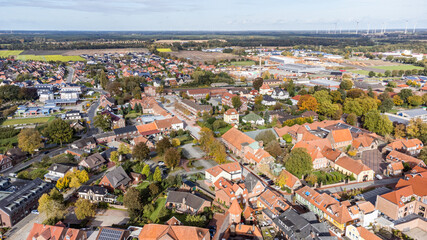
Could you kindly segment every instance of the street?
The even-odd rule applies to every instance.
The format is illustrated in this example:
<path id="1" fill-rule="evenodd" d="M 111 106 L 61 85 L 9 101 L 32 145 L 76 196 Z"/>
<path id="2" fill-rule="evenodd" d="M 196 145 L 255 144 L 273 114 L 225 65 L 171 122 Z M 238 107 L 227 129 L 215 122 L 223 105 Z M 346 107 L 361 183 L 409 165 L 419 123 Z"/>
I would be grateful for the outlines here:
<path id="1" fill-rule="evenodd" d="M 376 180 L 358 183 L 349 184 L 345 184 L 338 186 L 328 187 L 318 188 L 317 190 L 321 192 L 333 193 L 351 190 L 353 189 L 357 189 L 371 187 L 378 187 L 396 183 L 402 178 L 390 178 L 388 179 Z"/>
<path id="2" fill-rule="evenodd" d="M 66 67 L 68 71 L 67 79 L 66 81 L 67 83 L 71 83 L 73 82 L 74 74 L 74 69 L 72 67 L 68 66 Z"/>
<path id="3" fill-rule="evenodd" d="M 30 214 L 20 221 L 8 231 L 3 235 L 8 239 L 15 240 L 26 240 L 29 232 L 30 232 L 35 222 L 36 223 L 42 223 L 44 220 L 43 215 L 30 213 Z"/>

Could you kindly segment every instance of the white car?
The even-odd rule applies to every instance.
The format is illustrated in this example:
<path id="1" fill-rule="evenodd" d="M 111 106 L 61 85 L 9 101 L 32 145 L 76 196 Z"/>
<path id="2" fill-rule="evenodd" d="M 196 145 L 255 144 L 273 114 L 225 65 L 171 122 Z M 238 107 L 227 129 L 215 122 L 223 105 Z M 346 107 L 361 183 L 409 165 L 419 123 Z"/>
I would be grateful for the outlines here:
<path id="1" fill-rule="evenodd" d="M 380 180 L 384 178 L 380 175 L 378 174 L 377 173 L 376 178 Z"/>
<path id="2" fill-rule="evenodd" d="M 160 166 L 164 166 L 162 165 L 166 164 L 162 161 L 158 162 L 159 167 Z"/>
<path id="3" fill-rule="evenodd" d="M 32 210 L 31 213 L 34 214 L 39 214 L 39 211 L 37 210 Z"/>

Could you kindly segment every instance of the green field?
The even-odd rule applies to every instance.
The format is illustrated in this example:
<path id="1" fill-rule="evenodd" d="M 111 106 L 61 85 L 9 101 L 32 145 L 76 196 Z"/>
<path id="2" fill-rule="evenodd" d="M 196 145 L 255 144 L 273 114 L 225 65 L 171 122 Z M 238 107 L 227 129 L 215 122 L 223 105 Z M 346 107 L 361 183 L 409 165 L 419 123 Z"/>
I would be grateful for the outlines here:
<path id="1" fill-rule="evenodd" d="M 159 52 L 171 52 L 173 51 L 169 48 L 157 48 L 156 50 Z"/>
<path id="2" fill-rule="evenodd" d="M 54 119 L 56 117 L 41 117 L 37 118 L 31 118 L 13 119 L 9 119 L 3 122 L 2 124 L 3 126 L 19 124 L 23 124 L 40 123 L 45 123 L 50 121 Z"/>
<path id="3" fill-rule="evenodd" d="M 253 61 L 234 61 L 229 63 L 231 64 L 229 65 L 240 66 L 251 66 L 257 64 Z"/>
<path id="4" fill-rule="evenodd" d="M 404 64 L 406 65 L 401 64 L 403 65 L 386 66 L 376 66 L 372 68 L 387 70 L 391 70 L 389 71 L 396 70 L 407 70 L 418 69 L 422 69 L 424 68 L 412 65 Z"/>
<path id="5" fill-rule="evenodd" d="M 59 61 L 63 62 L 74 61 L 84 61 L 85 59 L 79 56 L 72 56 L 52 55 L 18 55 L 16 58 L 16 59 L 26 61 L 30 60 L 37 61 Z"/>
<path id="6" fill-rule="evenodd" d="M 136 188 L 136 189 L 141 190 L 142 190 L 148 187 L 150 183 L 151 182 L 145 181 L 139 184 L 138 185 Z"/>
<path id="7" fill-rule="evenodd" d="M 152 214 L 151 213 L 150 219 L 154 221 L 154 220 L 158 219 L 158 215 L 161 209 L 165 207 L 166 199 L 167 198 L 159 198 L 156 200 L 156 204 L 155 209 Z"/>
<path id="8" fill-rule="evenodd" d="M 22 50 L 9 50 L 3 51 L 4 50 L 0 51 L 0 57 L 6 57 L 18 55 L 24 51 Z"/>
<path id="9" fill-rule="evenodd" d="M 368 75 L 369 71 L 363 70 L 350 70 L 350 72 L 358 74 L 367 75 Z"/>

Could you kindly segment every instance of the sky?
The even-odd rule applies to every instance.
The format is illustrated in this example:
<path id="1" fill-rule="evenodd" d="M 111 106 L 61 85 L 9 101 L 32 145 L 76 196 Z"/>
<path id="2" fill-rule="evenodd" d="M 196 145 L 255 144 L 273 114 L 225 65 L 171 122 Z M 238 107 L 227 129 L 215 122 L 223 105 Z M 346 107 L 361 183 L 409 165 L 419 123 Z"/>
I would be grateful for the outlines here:
<path id="1" fill-rule="evenodd" d="M 161 30 L 174 31 L 181 30 L 234 31 L 257 30 L 318 30 L 363 29 L 380 29 L 384 26 L 388 29 L 396 28 L 403 29 L 407 23 L 408 29 L 419 28 L 427 28 L 427 0 L 421 0 L 260 0 L 256 1 L 252 0 L 0 0 L 0 30 L 79 30 L 102 31 L 140 31 Z"/>

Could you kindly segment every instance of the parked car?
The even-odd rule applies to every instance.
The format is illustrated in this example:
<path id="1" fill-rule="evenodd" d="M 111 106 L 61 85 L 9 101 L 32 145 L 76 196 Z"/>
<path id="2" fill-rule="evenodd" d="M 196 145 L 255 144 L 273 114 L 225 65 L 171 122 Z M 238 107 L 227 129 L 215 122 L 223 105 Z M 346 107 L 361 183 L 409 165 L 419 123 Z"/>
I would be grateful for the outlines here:
<path id="1" fill-rule="evenodd" d="M 380 175 L 378 174 L 377 173 L 376 177 L 379 181 L 380 180 L 384 178 Z"/>
<path id="2" fill-rule="evenodd" d="M 162 165 L 166 164 L 162 161 L 158 162 L 159 167 L 160 166 L 164 166 Z"/>
<path id="3" fill-rule="evenodd" d="M 34 214 L 39 214 L 39 211 L 37 210 L 32 210 L 31 213 Z"/>

